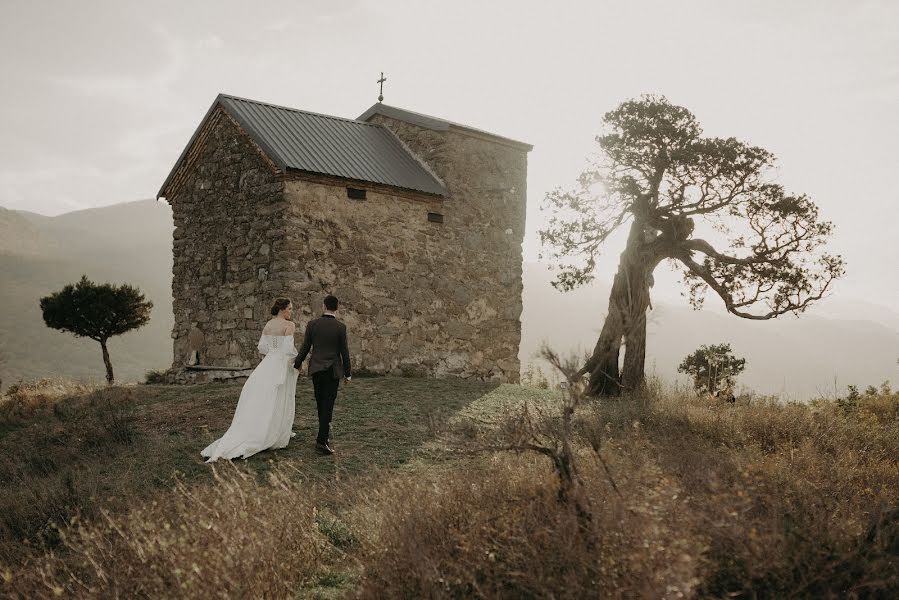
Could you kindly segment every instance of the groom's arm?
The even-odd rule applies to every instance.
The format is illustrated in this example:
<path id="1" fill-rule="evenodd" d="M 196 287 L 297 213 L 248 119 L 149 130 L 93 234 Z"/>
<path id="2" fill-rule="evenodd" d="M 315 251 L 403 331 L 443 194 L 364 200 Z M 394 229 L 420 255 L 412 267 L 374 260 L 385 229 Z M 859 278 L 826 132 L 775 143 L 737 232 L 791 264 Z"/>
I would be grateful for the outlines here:
<path id="1" fill-rule="evenodd" d="M 344 371 L 344 375 L 346 379 L 351 379 L 351 366 L 346 327 L 344 326 L 341 331 L 340 342 L 340 353 Z"/>
<path id="2" fill-rule="evenodd" d="M 294 362 L 294 368 L 299 370 L 302 364 L 312 347 L 312 339 L 311 328 L 312 322 L 308 322 L 306 326 L 302 345 Z"/>

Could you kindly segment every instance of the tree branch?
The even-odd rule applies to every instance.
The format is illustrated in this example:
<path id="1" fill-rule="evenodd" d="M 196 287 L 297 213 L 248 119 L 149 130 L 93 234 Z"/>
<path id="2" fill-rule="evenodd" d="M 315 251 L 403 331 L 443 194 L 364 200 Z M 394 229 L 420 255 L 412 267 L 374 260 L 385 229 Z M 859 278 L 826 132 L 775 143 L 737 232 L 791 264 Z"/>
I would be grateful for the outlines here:
<path id="1" fill-rule="evenodd" d="M 759 315 L 745 312 L 737 308 L 756 302 L 735 302 L 731 293 L 726 286 L 719 282 L 706 267 L 695 262 L 688 253 L 683 253 L 675 257 L 679 260 L 688 268 L 689 272 L 703 280 L 725 303 L 726 310 L 731 313 L 742 318 L 753 320 L 768 320 L 790 312 L 802 312 L 812 303 L 822 298 L 833 281 L 839 274 L 830 272 L 824 284 L 817 294 L 810 294 L 801 302 L 789 302 L 784 306 Z"/>

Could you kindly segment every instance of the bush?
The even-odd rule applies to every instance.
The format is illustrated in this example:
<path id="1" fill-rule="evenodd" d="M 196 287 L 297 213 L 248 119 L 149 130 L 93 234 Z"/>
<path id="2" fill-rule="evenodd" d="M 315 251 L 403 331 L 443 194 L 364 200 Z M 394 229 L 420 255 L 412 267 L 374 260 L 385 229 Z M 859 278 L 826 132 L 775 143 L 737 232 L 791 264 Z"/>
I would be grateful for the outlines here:
<path id="1" fill-rule="evenodd" d="M 163 370 L 151 370 L 145 373 L 145 379 L 144 383 L 150 385 L 163 385 L 169 383 L 169 379 L 167 371 Z"/>
<path id="2" fill-rule="evenodd" d="M 50 415 L 56 402 L 74 396 L 81 396 L 97 389 L 96 385 L 59 378 L 45 378 L 36 380 L 17 383 L 9 386 L 0 402 L 0 426 L 23 422 L 37 417 Z"/>
<path id="3" fill-rule="evenodd" d="M 522 385 L 534 387 L 541 389 L 549 389 L 551 386 L 550 382 L 548 378 L 541 367 L 533 362 L 530 362 L 523 371 L 521 375 L 521 381 Z"/>

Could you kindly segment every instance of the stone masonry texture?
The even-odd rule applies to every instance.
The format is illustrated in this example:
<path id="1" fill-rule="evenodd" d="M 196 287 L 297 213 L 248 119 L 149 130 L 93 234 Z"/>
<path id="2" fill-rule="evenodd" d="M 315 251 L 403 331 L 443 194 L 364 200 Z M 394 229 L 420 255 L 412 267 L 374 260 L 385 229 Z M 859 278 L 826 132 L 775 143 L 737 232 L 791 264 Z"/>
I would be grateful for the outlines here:
<path id="1" fill-rule="evenodd" d="M 439 377 L 466 377 L 509 382 L 518 382 L 522 275 L 521 244 L 524 236 L 526 193 L 526 151 L 502 141 L 457 130 L 436 131 L 377 115 L 371 120 L 390 129 L 448 187 L 449 197 L 441 198 L 365 183 L 279 172 L 245 133 L 220 109 L 207 124 L 205 137 L 194 158 L 184 165 L 180 182 L 168 198 L 174 213 L 174 371 L 183 368 L 195 350 L 202 365 L 247 368 L 259 362 L 256 344 L 274 298 L 284 296 L 294 300 L 298 344 L 307 321 L 319 314 L 323 297 L 332 292 L 342 301 L 339 316 L 347 323 L 355 370 L 369 373 Z M 365 200 L 349 199 L 346 187 L 366 189 Z M 443 223 L 429 221 L 428 213 L 443 215 Z"/>

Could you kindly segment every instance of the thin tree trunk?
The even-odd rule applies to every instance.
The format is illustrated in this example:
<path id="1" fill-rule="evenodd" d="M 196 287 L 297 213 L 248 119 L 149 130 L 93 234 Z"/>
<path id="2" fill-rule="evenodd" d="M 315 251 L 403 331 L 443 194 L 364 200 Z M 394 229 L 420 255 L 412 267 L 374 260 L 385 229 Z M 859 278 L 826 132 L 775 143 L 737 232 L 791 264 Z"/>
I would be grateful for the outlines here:
<path id="1" fill-rule="evenodd" d="M 578 374 L 590 373 L 589 395 L 608 396 L 619 395 L 624 391 L 635 391 L 642 388 L 644 381 L 646 334 L 646 311 L 650 302 L 649 289 L 650 276 L 658 260 L 646 251 L 642 244 L 643 227 L 635 222 L 631 228 L 626 248 L 622 253 L 610 295 L 608 313 L 593 353 Z M 619 372 L 619 362 L 622 344 L 626 344 L 623 371 Z"/>
<path id="2" fill-rule="evenodd" d="M 108 385 L 114 385 L 114 378 L 113 369 L 107 347 L 105 338 L 104 340 L 100 340 L 103 358 L 106 370 L 106 378 Z"/>

